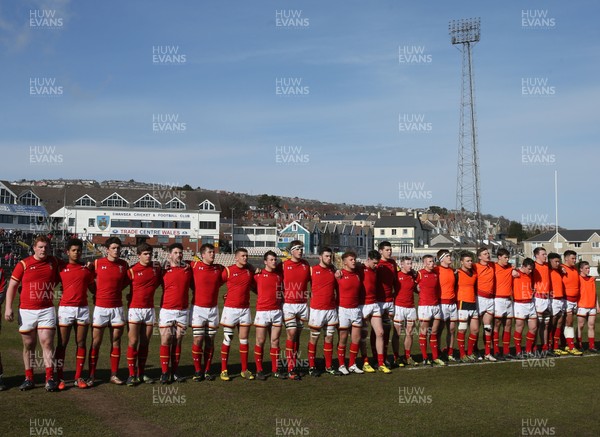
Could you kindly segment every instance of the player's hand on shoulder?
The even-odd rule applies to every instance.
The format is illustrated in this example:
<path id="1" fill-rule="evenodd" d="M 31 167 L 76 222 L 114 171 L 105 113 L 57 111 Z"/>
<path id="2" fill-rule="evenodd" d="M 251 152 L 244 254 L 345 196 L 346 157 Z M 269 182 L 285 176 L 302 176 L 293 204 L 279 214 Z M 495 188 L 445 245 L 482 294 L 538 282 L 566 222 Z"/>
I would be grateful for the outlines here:
<path id="1" fill-rule="evenodd" d="M 520 277 L 520 272 L 517 270 L 519 269 L 513 268 L 512 272 L 512 276 L 513 278 L 517 278 Z"/>
<path id="2" fill-rule="evenodd" d="M 343 277 L 343 273 L 342 270 L 337 270 L 335 273 L 335 277 L 336 279 L 340 279 Z"/>

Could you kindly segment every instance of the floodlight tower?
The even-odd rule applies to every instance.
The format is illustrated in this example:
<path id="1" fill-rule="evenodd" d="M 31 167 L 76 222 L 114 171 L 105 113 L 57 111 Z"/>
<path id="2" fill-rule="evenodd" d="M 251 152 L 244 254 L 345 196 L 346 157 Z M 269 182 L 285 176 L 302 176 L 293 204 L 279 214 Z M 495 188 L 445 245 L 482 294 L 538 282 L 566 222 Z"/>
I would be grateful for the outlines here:
<path id="1" fill-rule="evenodd" d="M 462 78 L 460 116 L 457 191 L 456 203 L 458 214 L 457 221 L 466 226 L 467 218 L 473 214 L 477 225 L 476 237 L 481 242 L 483 238 L 483 224 L 481 214 L 480 186 L 478 156 L 474 86 L 472 55 L 472 46 L 480 40 L 480 18 L 452 20 L 449 24 L 449 33 L 451 37 L 451 43 L 456 46 L 462 54 Z"/>

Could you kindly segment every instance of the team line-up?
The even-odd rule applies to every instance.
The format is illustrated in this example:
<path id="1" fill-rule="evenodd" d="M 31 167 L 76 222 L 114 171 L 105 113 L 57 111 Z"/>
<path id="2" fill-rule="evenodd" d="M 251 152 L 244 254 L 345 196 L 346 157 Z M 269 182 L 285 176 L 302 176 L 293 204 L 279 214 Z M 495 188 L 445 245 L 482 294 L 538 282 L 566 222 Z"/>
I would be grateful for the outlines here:
<path id="1" fill-rule="evenodd" d="M 493 361 L 569 354 L 582 355 L 581 333 L 588 323 L 588 352 L 596 353 L 594 338 L 595 315 L 599 308 L 595 284 L 587 261 L 576 264 L 577 254 L 569 249 L 561 256 L 539 248 L 516 269 L 509 262 L 509 252 L 499 248 L 496 263 L 485 246 L 476 251 L 477 263 L 469 252 L 460 253 L 460 268 L 452 268 L 452 255 L 447 249 L 436 252 L 437 263 L 432 255 L 423 256 L 424 269 L 414 271 L 410 256 L 393 260 L 391 243 L 383 242 L 359 264 L 353 251 L 342 254 L 342 269 L 334 268 L 334 255 L 330 247 L 319 250 L 319 263 L 311 267 L 303 257 L 303 243 L 294 240 L 289 247 L 290 258 L 281 263 L 271 250 L 264 255 L 264 267 L 250 266 L 246 249 L 235 250 L 235 263 L 227 267 L 214 263 L 215 251 L 211 243 L 200 246 L 201 260 L 183 263 L 183 246 L 178 243 L 168 246 L 168 259 L 164 266 L 152 261 L 152 247 L 144 242 L 137 247 L 139 262 L 131 267 L 120 256 L 121 240 L 113 236 L 106 241 L 107 256 L 86 264 L 81 262 L 83 242 L 76 238 L 67 243 L 67 262 L 48 255 L 50 241 L 42 235 L 33 242 L 33 255 L 17 263 L 6 290 L 5 320 L 14 321 L 13 302 L 19 292 L 19 328 L 24 348 L 25 379 L 19 390 L 34 389 L 33 359 L 38 338 L 42 349 L 48 391 L 64 390 L 64 358 L 71 331 L 76 335 L 75 387 L 86 388 L 94 386 L 100 347 L 107 326 L 111 335 L 111 384 L 134 386 L 155 381 L 144 373 L 155 320 L 154 295 L 160 285 L 163 291 L 159 312 L 161 384 L 185 381 L 178 370 L 182 341 L 188 327 L 192 328 L 193 381 L 214 380 L 216 376 L 210 372 L 217 330 L 223 327 L 220 380 L 230 381 L 227 365 L 232 340 L 237 327 L 242 378 L 266 380 L 269 375 L 262 366 L 266 339 L 270 337 L 271 376 L 282 379 L 301 380 L 298 363 L 301 333 L 306 322 L 310 329 L 308 348 L 308 375 L 319 376 L 324 372 L 316 367 L 317 346 L 321 331 L 325 331 L 323 350 L 326 374 L 339 375 L 379 372 L 390 373 L 393 366 L 429 365 L 444 366 L 449 362 L 473 362 L 481 359 L 476 352 L 480 326 L 484 326 L 484 360 Z M 129 375 L 125 382 L 117 376 L 121 353 L 121 337 L 128 324 L 127 360 Z M 255 325 L 255 375 L 248 369 L 249 331 Z M 413 336 L 418 327 L 420 349 L 424 360 L 418 364 L 411 355 Z M 227 284 L 223 313 L 219 319 L 218 296 L 221 285 Z M 56 316 L 53 290 L 61 282 L 62 292 Z M 257 292 L 255 320 L 251 319 L 250 292 Z M 333 336 L 338 332 L 337 367 L 333 365 Z M 280 354 L 280 338 L 284 325 L 286 330 L 285 355 Z M 87 291 L 93 293 L 95 305 L 91 322 Z M 122 291 L 128 287 L 128 314 L 125 318 Z M 92 344 L 87 355 L 86 340 L 90 321 L 92 325 Z M 368 360 L 367 341 L 369 324 L 373 364 Z M 387 360 L 390 335 L 392 339 L 393 364 Z M 86 380 L 81 375 L 89 354 L 89 374 Z M 525 350 L 521 350 L 524 325 L 528 326 Z M 348 368 L 345 354 L 349 336 L 351 341 Z M 400 337 L 404 330 L 404 354 L 400 353 Z M 6 278 L 0 276 L 0 291 L 5 289 Z M 515 354 L 510 351 L 512 324 Z M 359 351 L 362 356 L 362 368 L 356 363 Z M 414 305 L 418 295 L 418 312 Z"/>

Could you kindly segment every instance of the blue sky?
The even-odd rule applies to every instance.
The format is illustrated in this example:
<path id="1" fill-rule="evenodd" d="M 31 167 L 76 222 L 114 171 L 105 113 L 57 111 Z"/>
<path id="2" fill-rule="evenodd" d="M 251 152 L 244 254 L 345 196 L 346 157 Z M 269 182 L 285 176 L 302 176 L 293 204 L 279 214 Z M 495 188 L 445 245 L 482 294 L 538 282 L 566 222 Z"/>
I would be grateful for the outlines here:
<path id="1" fill-rule="evenodd" d="M 455 207 L 460 95 L 461 54 L 449 41 L 448 23 L 451 19 L 481 17 L 481 42 L 473 49 L 483 211 L 539 226 L 554 224 L 554 170 L 559 174 L 559 224 L 568 228 L 598 228 L 594 177 L 600 152 L 598 141 L 600 82 L 598 1 L 582 0 L 575 5 L 553 0 L 429 2 L 333 0 L 173 1 L 82 2 L 42 0 L 0 3 L 0 97 L 2 101 L 0 123 L 3 179 L 66 177 L 104 179 L 133 179 L 166 184 L 186 184 L 212 189 L 297 196 L 335 202 L 411 207 Z M 276 78 L 299 80 L 305 94 L 284 96 L 276 94 Z M 429 129 L 399 132 L 399 115 L 423 118 Z M 523 27 L 523 9 L 550 20 L 550 26 Z M 430 62 L 399 62 L 399 49 L 420 50 Z M 545 82 L 538 95 L 523 95 L 522 81 L 531 78 Z M 155 47 L 183 55 L 169 63 L 152 61 Z M 170 115 L 172 123 L 162 127 L 185 131 L 153 131 L 153 115 Z M 299 27 L 276 21 L 276 10 L 299 17 Z M 62 89 L 30 89 L 30 79 L 49 80 Z M 52 12 L 63 24 L 49 27 L 35 14 Z M 61 163 L 49 162 L 38 146 L 48 146 L 46 155 L 61 156 Z M 401 199 L 400 184 L 413 190 Z"/>

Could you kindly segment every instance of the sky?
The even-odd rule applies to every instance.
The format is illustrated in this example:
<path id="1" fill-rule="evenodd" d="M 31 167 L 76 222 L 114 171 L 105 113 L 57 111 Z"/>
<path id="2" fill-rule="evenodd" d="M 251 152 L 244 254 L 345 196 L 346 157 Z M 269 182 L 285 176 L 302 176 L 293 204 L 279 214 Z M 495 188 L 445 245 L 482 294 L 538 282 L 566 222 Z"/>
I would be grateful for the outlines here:
<path id="1" fill-rule="evenodd" d="M 558 174 L 558 225 L 571 229 L 599 228 L 595 176 L 599 161 L 600 33 L 597 21 L 600 5 L 596 0 L 580 0 L 575 4 L 558 0 L 459 1 L 341 0 L 115 1 L 32 0 L 0 3 L 0 180 L 55 178 L 122 179 L 250 193 L 302 197 L 321 201 L 417 208 L 433 205 L 456 208 L 462 54 L 449 40 L 449 20 L 481 17 L 481 40 L 472 48 L 482 212 L 512 219 L 541 230 L 555 224 L 554 179 Z"/>

